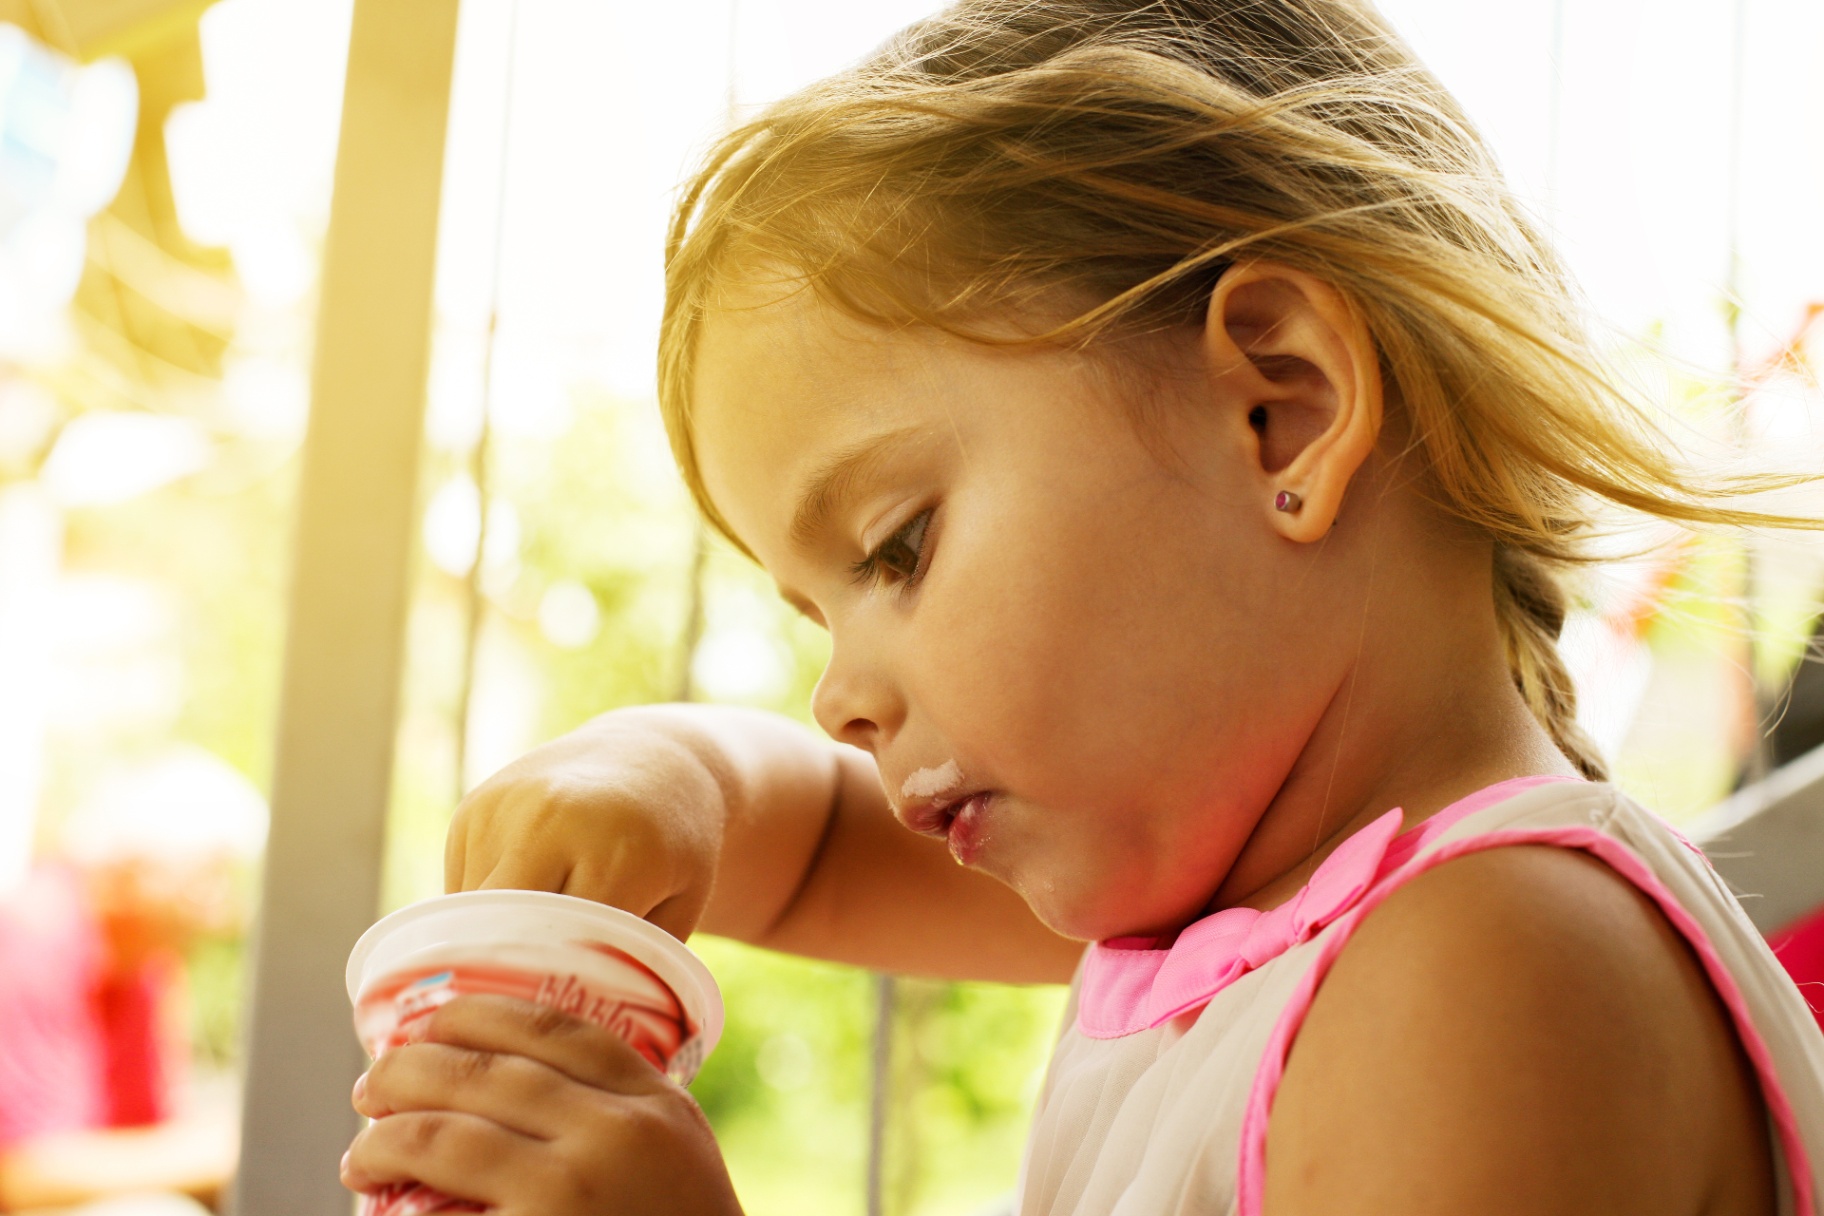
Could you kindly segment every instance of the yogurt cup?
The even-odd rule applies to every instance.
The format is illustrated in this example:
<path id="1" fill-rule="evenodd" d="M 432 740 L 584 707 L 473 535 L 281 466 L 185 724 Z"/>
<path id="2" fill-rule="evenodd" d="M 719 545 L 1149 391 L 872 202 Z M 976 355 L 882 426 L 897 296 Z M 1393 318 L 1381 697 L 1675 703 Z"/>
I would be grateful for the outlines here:
<path id="1" fill-rule="evenodd" d="M 724 1016 L 719 991 L 709 971 L 691 951 L 665 931 L 629 913 L 587 900 L 552 893 L 502 890 L 468 892 L 425 900 L 384 917 L 362 936 L 348 960 L 346 977 L 357 1037 L 375 1060 L 393 1047 L 421 1040 L 433 1011 L 461 994 L 498 994 L 555 1007 L 613 1031 L 677 1084 L 688 1084 L 719 1039 Z M 362 1197 L 362 1216 L 412 1216 L 433 1212 L 478 1212 L 486 1209 L 415 1184 L 403 1184 Z"/>

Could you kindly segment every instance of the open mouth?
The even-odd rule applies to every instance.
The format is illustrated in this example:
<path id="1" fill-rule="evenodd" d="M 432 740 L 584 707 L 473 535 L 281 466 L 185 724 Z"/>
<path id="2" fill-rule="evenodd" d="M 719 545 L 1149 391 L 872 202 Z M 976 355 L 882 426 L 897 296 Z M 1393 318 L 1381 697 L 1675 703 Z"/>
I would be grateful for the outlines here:
<path id="1" fill-rule="evenodd" d="M 983 822 L 995 795 L 992 791 L 979 790 L 965 792 L 936 800 L 916 800 L 902 807 L 898 815 L 902 823 L 912 831 L 946 841 L 954 858 L 961 864 L 970 864 L 978 853 L 983 839 Z"/>
<path id="2" fill-rule="evenodd" d="M 899 808 L 898 817 L 905 826 L 912 831 L 941 838 L 947 835 L 951 824 L 969 802 L 983 795 L 983 791 L 970 791 L 933 799 L 914 799 Z"/>

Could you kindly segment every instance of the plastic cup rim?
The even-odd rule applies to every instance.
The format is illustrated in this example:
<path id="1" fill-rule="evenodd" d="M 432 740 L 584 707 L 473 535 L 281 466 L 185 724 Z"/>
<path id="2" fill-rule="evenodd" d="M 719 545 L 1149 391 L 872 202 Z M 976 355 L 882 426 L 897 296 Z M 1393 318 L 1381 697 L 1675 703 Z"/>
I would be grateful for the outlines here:
<path id="1" fill-rule="evenodd" d="M 564 913 L 606 928 L 604 943 L 625 949 L 654 970 L 688 1008 L 695 1004 L 702 1020 L 693 1038 L 702 1040 L 707 1051 L 719 1041 L 723 1018 L 719 987 L 706 966 L 688 946 L 663 929 L 627 911 L 579 897 L 548 892 L 496 889 L 464 892 L 428 898 L 392 912 L 366 929 L 351 952 L 345 971 L 345 983 L 351 1003 L 356 1003 L 367 979 L 365 969 L 382 942 L 407 925 L 467 904 L 503 903 Z M 516 943 L 524 939 L 504 935 L 493 937 L 485 935 L 451 940 L 450 944 Z M 402 961 L 432 947 L 427 946 L 409 952 Z"/>

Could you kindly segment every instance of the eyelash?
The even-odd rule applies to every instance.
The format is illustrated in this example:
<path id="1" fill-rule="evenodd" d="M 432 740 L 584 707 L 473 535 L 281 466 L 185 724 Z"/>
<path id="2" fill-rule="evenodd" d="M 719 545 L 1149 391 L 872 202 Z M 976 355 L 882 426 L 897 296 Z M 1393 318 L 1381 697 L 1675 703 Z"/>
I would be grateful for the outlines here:
<path id="1" fill-rule="evenodd" d="M 884 585 L 892 579 L 910 586 L 919 581 L 924 574 L 929 543 L 930 523 L 935 508 L 927 508 L 910 519 L 861 560 L 852 564 L 851 569 L 855 582 L 872 586 Z M 897 546 L 907 551 L 911 558 L 909 570 L 896 569 L 886 555 Z M 917 536 L 916 548 L 907 539 L 915 532 Z"/>

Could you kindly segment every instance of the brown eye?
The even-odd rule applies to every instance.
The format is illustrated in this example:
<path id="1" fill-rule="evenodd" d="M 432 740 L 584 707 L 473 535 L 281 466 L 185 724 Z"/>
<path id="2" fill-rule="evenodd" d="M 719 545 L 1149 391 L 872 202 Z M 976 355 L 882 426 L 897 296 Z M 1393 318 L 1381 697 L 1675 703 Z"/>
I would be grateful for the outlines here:
<path id="1" fill-rule="evenodd" d="M 884 543 L 878 553 L 880 563 L 884 568 L 900 578 L 911 579 L 917 572 L 922 552 L 924 535 L 929 517 L 928 511 L 917 516 Z"/>
<path id="2" fill-rule="evenodd" d="M 914 581 L 920 572 L 927 528 L 932 512 L 927 510 L 920 513 L 881 543 L 875 550 L 853 567 L 858 581 L 896 583 Z"/>

